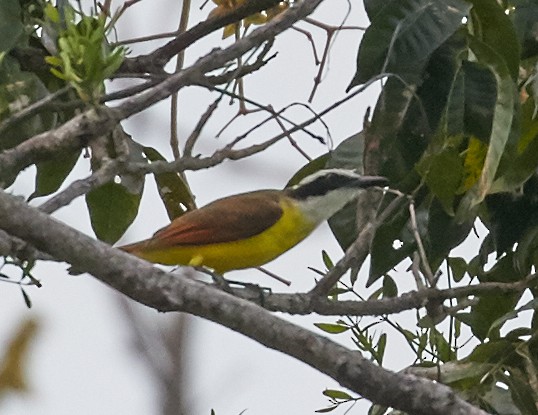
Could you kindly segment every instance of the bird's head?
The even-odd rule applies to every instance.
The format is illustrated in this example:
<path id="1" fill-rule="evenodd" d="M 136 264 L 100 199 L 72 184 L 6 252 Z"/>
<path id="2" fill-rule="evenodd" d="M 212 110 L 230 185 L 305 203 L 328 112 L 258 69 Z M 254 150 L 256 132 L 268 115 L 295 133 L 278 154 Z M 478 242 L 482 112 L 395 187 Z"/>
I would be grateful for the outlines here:
<path id="1" fill-rule="evenodd" d="M 306 214 L 313 219 L 320 222 L 329 218 L 351 201 L 357 197 L 361 190 L 375 186 L 384 187 L 388 185 L 388 179 L 380 176 L 362 176 L 351 170 L 341 169 L 324 169 L 306 177 L 296 185 L 287 189 L 288 196 L 295 200 Z"/>

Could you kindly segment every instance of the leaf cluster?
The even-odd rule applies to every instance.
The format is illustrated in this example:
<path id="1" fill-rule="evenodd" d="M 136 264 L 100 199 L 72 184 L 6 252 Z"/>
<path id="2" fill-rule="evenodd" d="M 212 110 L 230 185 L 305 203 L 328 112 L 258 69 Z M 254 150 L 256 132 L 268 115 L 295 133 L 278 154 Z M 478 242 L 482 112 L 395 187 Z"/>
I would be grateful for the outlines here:
<path id="1" fill-rule="evenodd" d="M 107 42 L 107 20 L 105 15 L 89 16 L 77 12 L 68 4 L 60 11 L 48 3 L 44 10 L 45 16 L 44 29 L 48 30 L 50 36 L 57 39 L 57 53 L 53 56 L 46 56 L 45 61 L 52 66 L 50 70 L 52 74 L 73 86 L 83 101 L 97 103 L 104 92 L 104 81 L 112 76 L 120 66 L 124 58 L 125 50 L 122 46 L 109 46 Z"/>
<path id="2" fill-rule="evenodd" d="M 391 187 L 413 196 L 416 209 L 416 227 L 412 223 L 410 209 L 404 208 L 376 229 L 371 246 L 371 264 L 367 286 L 383 278 L 383 284 L 394 268 L 405 261 L 417 264 L 418 247 L 417 232 L 426 252 L 416 270 L 426 274 L 427 266 L 435 273 L 435 280 L 426 280 L 426 284 L 437 284 L 443 262 L 447 267 L 446 279 L 449 285 L 462 282 L 519 282 L 534 272 L 538 259 L 537 172 L 538 168 L 535 65 L 538 59 L 537 39 L 532 30 L 538 11 L 538 1 L 453 0 L 411 0 L 387 1 L 365 0 L 364 4 L 371 22 L 363 37 L 358 53 L 356 71 L 349 89 L 382 77 L 385 81 L 371 120 L 360 134 L 364 147 L 376 149 L 354 159 L 355 167 L 360 166 L 368 173 L 382 174 L 390 179 Z M 467 399 L 494 413 L 535 414 L 538 391 L 534 382 L 538 365 L 533 351 L 536 328 L 536 289 L 529 285 L 532 300 L 515 310 L 524 292 L 494 293 L 479 296 L 451 316 L 449 341 L 435 327 L 436 319 L 429 315 L 418 318 L 424 332 L 401 331 L 414 350 L 421 365 L 453 361 L 462 367 L 455 378 L 439 379 L 462 392 Z M 478 253 L 466 259 L 449 256 L 473 231 L 478 220 L 484 224 L 488 232 Z M 351 212 L 331 219 L 331 228 L 344 249 L 350 246 L 356 236 L 348 233 L 354 222 Z M 464 324 L 481 343 L 463 362 L 455 360 L 459 346 L 455 342 Z M 523 325 L 503 336 L 505 322 L 530 310 L 533 316 L 531 326 Z M 420 357 L 428 341 L 436 358 L 429 363 Z M 385 195 L 381 210 L 396 196 Z M 334 332 L 335 327 L 323 327 L 327 331 Z M 375 292 L 382 295 L 384 287 Z"/>

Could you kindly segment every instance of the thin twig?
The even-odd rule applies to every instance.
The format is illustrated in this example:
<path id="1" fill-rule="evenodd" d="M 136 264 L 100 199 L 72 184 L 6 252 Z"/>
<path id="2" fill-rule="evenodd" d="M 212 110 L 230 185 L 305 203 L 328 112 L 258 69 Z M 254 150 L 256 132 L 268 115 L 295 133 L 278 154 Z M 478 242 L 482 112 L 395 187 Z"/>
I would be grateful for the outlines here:
<path id="1" fill-rule="evenodd" d="M 179 34 L 177 30 L 176 31 L 170 32 L 159 33 L 159 34 L 143 36 L 119 41 L 111 44 L 111 46 L 127 45 L 136 43 L 140 43 L 155 40 L 166 38 L 175 37 Z"/>
<path id="2" fill-rule="evenodd" d="M 171 96 L 171 102 L 170 135 L 170 144 L 174 158 L 175 159 L 180 158 L 179 142 L 178 135 L 178 92 L 176 91 Z M 183 0 L 182 5 L 181 17 L 178 29 L 179 34 L 184 33 L 188 25 L 189 16 L 190 14 L 191 0 Z M 175 73 L 179 72 L 183 68 L 185 51 L 181 50 L 177 55 Z M 186 182 L 184 174 L 182 175 L 185 182 Z"/>
<path id="3" fill-rule="evenodd" d="M 423 289 L 425 286 L 420 275 L 420 256 L 416 250 L 413 254 L 413 258 L 412 263 L 410 267 L 411 272 L 413 276 L 418 290 Z"/>
<path id="4" fill-rule="evenodd" d="M 258 125 L 258 127 L 270 120 L 276 117 L 280 117 L 284 121 L 292 125 L 292 130 L 294 131 L 287 130 L 287 132 L 294 132 L 300 130 L 324 144 L 324 139 L 321 137 L 307 130 L 305 125 L 297 124 L 286 117 L 282 116 L 282 112 L 289 106 L 277 113 L 271 106 L 267 106 L 259 103 L 246 97 L 242 97 L 245 101 L 271 114 L 271 116 L 265 121 Z M 229 91 L 212 86 L 202 84 L 200 85 L 208 88 L 239 99 L 239 96 Z M 311 120 L 307 125 L 312 123 L 318 120 L 322 120 L 322 114 L 316 114 L 316 118 Z M 252 128 L 240 136 L 242 140 L 256 128 Z M 230 122 L 225 126 L 227 127 L 232 122 Z M 287 133 L 283 133 L 285 137 Z M 221 134 L 222 130 L 218 132 Z M 252 109 L 251 112 L 255 112 Z M 238 116 L 237 114 L 234 119 Z"/>
<path id="5" fill-rule="evenodd" d="M 100 169 L 91 174 L 89 177 L 72 182 L 67 188 L 56 195 L 39 206 L 39 209 L 46 213 L 52 213 L 60 208 L 65 206 L 72 202 L 76 198 L 85 194 L 97 187 L 111 181 L 117 173 L 119 164 L 116 160 L 110 160 L 103 163 Z"/>
<path id="6" fill-rule="evenodd" d="M 310 44 L 312 48 L 314 58 L 314 62 L 316 66 L 320 64 L 320 61 L 316 48 L 313 38 L 312 34 L 306 30 L 294 26 L 292 29 L 302 34 L 306 37 Z"/>
<path id="7" fill-rule="evenodd" d="M 102 103 L 125 98 L 133 96 L 138 94 L 156 85 L 162 81 L 162 77 L 158 78 L 153 77 L 149 81 L 136 85 L 117 91 L 108 94 L 102 97 L 100 101 Z"/>
<path id="8" fill-rule="evenodd" d="M 292 136 L 287 130 L 283 123 L 278 117 L 274 117 L 275 122 L 279 125 L 283 132 L 287 134 L 287 136 L 288 140 L 292 147 L 296 149 L 308 162 L 312 160 L 312 159 L 297 143 L 293 138 Z"/>
<path id="9" fill-rule="evenodd" d="M 185 143 L 184 150 L 184 156 L 188 157 L 192 156 L 192 151 L 196 142 L 200 135 L 203 128 L 206 124 L 217 108 L 222 98 L 221 94 L 207 109 L 204 113 L 200 118 L 194 129 L 188 138 Z"/>
<path id="10" fill-rule="evenodd" d="M 242 149 L 235 150 L 233 149 L 239 140 L 235 140 L 207 157 L 184 157 L 178 160 L 171 162 L 157 161 L 150 164 L 144 163 L 130 163 L 125 168 L 127 172 L 145 174 L 154 173 L 175 172 L 185 170 L 197 170 L 209 168 L 221 163 L 224 159 L 235 160 L 247 157 L 260 152 L 273 145 L 287 136 L 281 133 L 261 143 Z M 327 107 L 316 116 L 309 119 L 291 128 L 288 132 L 293 132 L 302 130 L 339 106 L 358 95 L 373 83 L 377 81 L 378 76 L 362 86 L 354 92 Z M 381 78 L 386 75 L 380 75 Z"/>
<path id="11" fill-rule="evenodd" d="M 420 257 L 424 274 L 430 286 L 435 286 L 436 282 L 436 279 L 433 273 L 429 264 L 420 233 L 418 229 L 418 225 L 417 223 L 414 204 L 414 200 L 411 199 L 409 205 L 411 228 L 414 238 L 417 244 L 418 250 Z"/>
<path id="12" fill-rule="evenodd" d="M 291 281 L 287 280 L 268 270 L 262 267 L 257 267 L 258 270 L 272 278 L 288 286 L 292 285 L 291 284 Z"/>
<path id="13" fill-rule="evenodd" d="M 317 73 L 314 79 L 314 85 L 308 100 L 308 102 L 312 102 L 316 92 L 322 80 L 323 73 L 327 64 L 332 43 L 339 31 L 346 30 L 365 30 L 365 28 L 354 26 L 343 26 L 348 17 L 350 12 L 350 4 L 348 10 L 341 24 L 337 26 L 330 26 L 309 17 L 305 18 L 304 21 L 317 27 L 323 29 L 326 33 L 326 39 L 321 61 L 318 59 L 315 53 L 316 61 L 316 65 L 320 65 Z"/>

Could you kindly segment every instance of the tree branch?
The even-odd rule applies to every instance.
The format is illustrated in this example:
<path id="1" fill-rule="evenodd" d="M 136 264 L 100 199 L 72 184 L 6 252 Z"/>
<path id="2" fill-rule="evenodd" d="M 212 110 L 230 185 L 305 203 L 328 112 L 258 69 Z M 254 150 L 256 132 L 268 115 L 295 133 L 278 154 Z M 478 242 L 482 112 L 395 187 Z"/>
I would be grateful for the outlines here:
<path id="1" fill-rule="evenodd" d="M 294 357 L 338 381 L 341 385 L 377 403 L 399 409 L 412 414 L 429 415 L 441 414 L 482 415 L 486 413 L 461 399 L 449 387 L 410 375 L 393 373 L 375 365 L 360 355 L 328 339 L 272 315 L 261 307 L 200 282 L 168 273 L 153 267 L 148 263 L 91 238 L 59 222 L 36 209 L 30 207 L 20 199 L 0 190 L 0 228 L 12 235 L 22 239 L 49 254 L 93 275 L 99 280 L 141 303 L 161 311 L 177 310 L 187 312 L 220 324 L 251 338 L 266 346 Z"/>
<path id="2" fill-rule="evenodd" d="M 143 55 L 133 58 L 125 60 L 120 69 L 123 72 L 147 72 L 162 73 L 164 65 L 171 59 L 179 53 L 198 40 L 213 32 L 222 28 L 229 24 L 237 22 L 248 16 L 272 7 L 278 4 L 281 0 L 252 0 L 243 3 L 239 6 L 233 9 L 228 13 L 221 15 L 217 15 L 199 23 L 166 44 L 147 55 Z"/>
<path id="3" fill-rule="evenodd" d="M 52 156 L 84 148 L 93 137 L 106 135 L 111 132 L 118 122 L 135 114 L 166 98 L 186 85 L 191 85 L 200 81 L 203 74 L 222 67 L 231 60 L 236 59 L 253 48 L 257 47 L 290 27 L 297 21 L 311 14 L 323 0 L 305 0 L 295 7 L 289 9 L 252 33 L 225 49 L 216 49 L 200 59 L 192 66 L 170 76 L 154 87 L 126 101 L 114 108 L 92 108 L 73 118 L 56 129 L 48 131 L 30 138 L 14 148 L 0 153 L 0 187 L 12 180 L 19 171 L 39 161 L 48 159 Z"/>
<path id="4" fill-rule="evenodd" d="M 536 285 L 538 276 L 534 274 L 523 280 L 510 283 L 489 282 L 466 286 L 446 289 L 426 288 L 401 294 L 397 297 L 363 301 L 343 300 L 336 301 L 308 293 L 302 293 L 284 294 L 263 292 L 256 286 L 239 289 L 231 289 L 234 295 L 258 304 L 270 311 L 288 313 L 294 315 L 305 315 L 315 313 L 321 315 L 379 316 L 399 313 L 403 311 L 425 307 L 431 302 L 438 303 L 450 299 L 459 299 L 496 292 L 507 293 L 521 292 Z"/>

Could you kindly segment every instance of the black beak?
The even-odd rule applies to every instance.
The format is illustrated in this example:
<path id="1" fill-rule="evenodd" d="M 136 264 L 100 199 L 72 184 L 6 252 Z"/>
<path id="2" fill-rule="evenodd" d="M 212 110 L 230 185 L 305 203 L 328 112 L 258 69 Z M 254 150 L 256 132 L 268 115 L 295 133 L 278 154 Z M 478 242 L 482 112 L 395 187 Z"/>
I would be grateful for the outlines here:
<path id="1" fill-rule="evenodd" d="M 389 182 L 387 178 L 382 176 L 359 176 L 361 177 L 357 178 L 356 183 L 353 184 L 357 186 L 358 187 L 363 188 L 367 188 L 375 186 L 381 187 L 385 187 L 388 186 Z"/>

